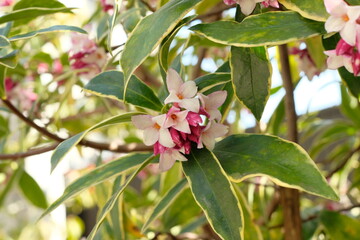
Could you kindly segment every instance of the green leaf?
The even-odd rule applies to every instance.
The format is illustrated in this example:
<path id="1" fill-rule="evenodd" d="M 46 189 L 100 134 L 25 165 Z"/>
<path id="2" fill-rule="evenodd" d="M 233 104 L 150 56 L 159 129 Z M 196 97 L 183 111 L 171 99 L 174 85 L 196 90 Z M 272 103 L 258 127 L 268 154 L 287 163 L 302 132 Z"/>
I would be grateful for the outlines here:
<path id="1" fill-rule="evenodd" d="M 10 46 L 10 41 L 4 36 L 0 35 L 0 48 L 1 48 L 5 47 Z"/>
<path id="2" fill-rule="evenodd" d="M 336 212 L 324 211 L 320 214 L 320 221 L 325 228 L 329 234 L 331 239 L 340 239 L 355 240 L 359 238 L 360 234 L 360 221 L 357 219 L 352 218 L 348 216 Z"/>
<path id="3" fill-rule="evenodd" d="M 231 47 L 231 53 L 230 64 L 232 72 L 232 79 L 236 95 L 240 102 L 242 102 L 246 107 L 250 109 L 254 116 L 259 121 L 261 117 L 270 93 L 271 79 L 271 67 L 265 47 L 243 48 L 235 47 Z"/>
<path id="4" fill-rule="evenodd" d="M 124 184 L 120 185 L 116 188 L 116 190 L 111 197 L 106 203 L 99 214 L 95 225 L 87 238 L 87 240 L 91 240 L 94 238 L 97 231 L 107 215 L 111 210 L 119 197 L 125 189 L 129 184 L 141 170 L 151 162 L 155 157 L 153 156 L 148 158 L 147 158 L 137 170 L 130 176 L 129 176 Z"/>
<path id="5" fill-rule="evenodd" d="M 154 209 L 149 217 L 143 226 L 141 231 L 144 232 L 152 222 L 166 210 L 168 206 L 172 204 L 182 191 L 184 190 L 187 183 L 187 182 L 185 178 L 180 181 L 164 195 L 164 197 L 158 202 L 154 208 Z"/>
<path id="6" fill-rule="evenodd" d="M 82 176 L 70 184 L 65 190 L 62 196 L 49 206 L 49 208 L 42 214 L 40 218 L 41 218 L 55 209 L 69 199 L 83 190 L 92 186 L 100 183 L 112 177 L 118 176 L 127 170 L 137 166 L 141 164 L 151 156 L 151 154 L 139 153 L 125 155 L 124 156 L 105 164 L 98 167 L 86 174 Z"/>
<path id="7" fill-rule="evenodd" d="M 85 90 L 96 95 L 124 101 L 124 76 L 122 72 L 116 71 L 108 71 L 99 74 L 94 78 L 85 86 Z M 163 105 L 152 90 L 145 84 L 133 75 L 130 79 L 128 85 L 125 102 L 138 106 L 151 109 L 157 111 L 161 111 Z"/>
<path id="8" fill-rule="evenodd" d="M 65 13 L 69 12 L 72 8 L 64 8 L 66 7 L 58 8 L 52 8 L 34 7 L 30 7 L 32 8 L 27 8 L 14 11 L 8 14 L 4 15 L 0 17 L 0 24 L 12 21 L 19 20 L 30 19 L 45 15 L 62 12 Z"/>
<path id="9" fill-rule="evenodd" d="M 260 227 L 255 224 L 254 219 L 252 212 L 252 211 L 246 200 L 246 198 L 242 192 L 241 191 L 239 187 L 234 184 L 234 188 L 237 196 L 241 205 L 244 218 L 244 239 L 247 239 L 252 240 L 250 239 L 262 240 L 263 238 L 261 234 Z"/>
<path id="10" fill-rule="evenodd" d="M 198 204 L 203 210 L 210 224 L 216 233 L 223 239 L 230 240 L 234 239 L 238 240 L 243 239 L 243 218 L 240 204 L 235 194 L 233 187 L 230 182 L 215 156 L 211 152 L 206 149 L 195 149 L 193 148 L 186 162 L 182 162 L 184 173 L 189 182 L 194 197 Z"/>
<path id="11" fill-rule="evenodd" d="M 32 1 L 26 0 L 20 0 L 22 1 L 18 1 L 14 6 L 13 10 L 17 10 L 27 8 L 34 7 L 38 7 L 55 8 L 61 8 L 65 7 L 65 5 L 58 1 L 54 0 L 30 0 Z"/>
<path id="12" fill-rule="evenodd" d="M 189 28 L 199 34 L 204 36 L 212 41 L 223 44 L 241 47 L 250 47 L 270 45 L 277 45 L 326 33 L 324 27 L 324 23 L 318 22 L 303 18 L 296 12 L 289 11 L 287 12 L 269 12 L 262 14 L 250 16 L 246 18 L 240 23 L 229 21 L 218 21 L 206 24 L 199 24 Z"/>
<path id="13" fill-rule="evenodd" d="M 324 1 L 304 0 L 279 0 L 279 2 L 287 8 L 287 9 L 295 11 L 301 14 L 303 17 L 311 19 L 317 21 L 321 21 L 325 22 L 329 15 L 326 10 L 325 8 Z"/>
<path id="14" fill-rule="evenodd" d="M 348 72 L 345 67 L 342 67 L 338 69 L 338 71 L 342 79 L 345 83 L 346 85 L 349 89 L 353 96 L 357 97 L 355 98 L 360 98 L 360 77 L 355 77 L 353 73 Z M 335 49 L 337 44 L 341 38 L 339 34 L 336 34 L 332 36 L 333 37 L 323 39 L 323 45 L 326 51 L 327 50 L 333 50 Z"/>
<path id="15" fill-rule="evenodd" d="M 186 24 L 193 19 L 194 19 L 195 16 L 189 16 L 189 17 L 182 19 L 177 25 L 174 29 L 167 37 L 163 39 L 160 46 L 158 59 L 160 68 L 161 74 L 163 78 L 165 87 L 166 87 L 166 77 L 169 66 L 169 58 L 168 60 L 169 54 L 170 46 L 173 40 L 180 29 Z"/>
<path id="16" fill-rule="evenodd" d="M 76 135 L 75 135 L 59 144 L 57 148 L 54 151 L 51 157 L 51 171 L 53 171 L 62 158 L 76 145 L 84 138 L 87 133 L 91 131 L 105 126 L 122 123 L 126 122 L 130 122 L 132 116 L 142 114 L 140 113 L 128 113 L 124 114 L 121 114 L 107 119 L 103 121 Z"/>
<path id="17" fill-rule="evenodd" d="M 48 206 L 46 198 L 44 193 L 40 187 L 37 183 L 28 173 L 24 171 L 21 176 L 19 180 L 19 186 L 21 190 L 24 195 L 33 205 L 43 209 L 46 209 Z"/>
<path id="18" fill-rule="evenodd" d="M 269 177 L 276 183 L 282 186 L 298 189 L 333 200 L 339 200 L 338 196 L 329 185 L 305 150 L 298 145 L 292 142 L 284 140 L 278 137 L 266 135 L 250 134 L 239 134 L 230 136 L 219 142 L 215 147 L 214 152 L 218 158 L 223 168 L 233 182 L 240 182 L 247 178 L 260 175 L 265 175 Z"/>
<path id="19" fill-rule="evenodd" d="M 142 19 L 137 25 L 131 34 L 125 46 L 120 62 L 122 68 L 124 72 L 125 84 L 125 90 L 127 87 L 128 81 L 134 71 L 151 53 L 160 43 L 173 29 L 189 11 L 202 1 L 200 0 L 171 0 L 154 13 Z"/>
<path id="20" fill-rule="evenodd" d="M 224 85 L 227 83 L 231 83 L 231 74 L 221 72 L 219 73 L 208 74 L 200 77 L 194 80 L 198 88 L 198 91 L 203 92 L 204 92 L 218 85 Z"/>
<path id="21" fill-rule="evenodd" d="M 0 98 L 5 99 L 6 99 L 6 95 L 5 82 L 6 71 L 6 67 L 0 64 Z"/>
<path id="22" fill-rule="evenodd" d="M 9 41 L 14 41 L 28 39 L 36 36 L 42 34 L 46 34 L 54 32 L 63 31 L 71 31 L 85 34 L 88 33 L 84 30 L 78 27 L 73 26 L 61 25 L 54 25 L 56 26 L 51 26 L 51 27 L 38 30 L 29 32 L 24 34 L 20 34 L 15 36 L 10 37 Z"/>
<path id="23" fill-rule="evenodd" d="M 7 119 L 5 119 L 1 114 L 0 117 L 0 139 L 5 136 L 7 136 L 10 132 L 9 125 Z"/>
<path id="24" fill-rule="evenodd" d="M 4 51 L 0 51 L 0 53 L 7 53 L 5 54 L 0 56 L 0 65 L 2 65 L 6 67 L 14 69 L 17 65 L 18 59 L 18 54 L 17 56 L 18 50 L 14 50 L 8 53 L 9 52 L 5 49 L 1 49 Z"/>

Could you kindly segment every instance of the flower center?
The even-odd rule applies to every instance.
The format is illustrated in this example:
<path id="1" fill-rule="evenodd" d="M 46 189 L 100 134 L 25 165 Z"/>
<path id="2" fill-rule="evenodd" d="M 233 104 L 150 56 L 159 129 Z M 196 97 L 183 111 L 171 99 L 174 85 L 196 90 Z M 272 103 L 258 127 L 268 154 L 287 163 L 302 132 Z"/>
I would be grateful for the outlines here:
<path id="1" fill-rule="evenodd" d="M 183 99 L 184 98 L 182 94 L 179 94 L 177 95 L 179 99 Z"/>
<path id="2" fill-rule="evenodd" d="M 175 120 L 177 119 L 177 116 L 174 114 L 172 114 L 171 117 L 174 121 Z"/>
<path id="3" fill-rule="evenodd" d="M 349 18 L 347 14 L 344 14 L 342 17 L 342 19 L 346 22 L 350 21 L 349 20 Z"/>
<path id="4" fill-rule="evenodd" d="M 161 128 L 159 124 L 155 123 L 154 126 L 154 128 L 159 130 Z"/>

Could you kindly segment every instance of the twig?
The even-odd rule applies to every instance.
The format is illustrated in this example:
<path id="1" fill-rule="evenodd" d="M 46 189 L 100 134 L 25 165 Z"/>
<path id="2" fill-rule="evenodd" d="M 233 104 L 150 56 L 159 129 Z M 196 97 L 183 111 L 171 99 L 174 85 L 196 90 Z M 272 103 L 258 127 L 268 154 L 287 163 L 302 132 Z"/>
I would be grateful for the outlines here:
<path id="1" fill-rule="evenodd" d="M 144 144 L 124 145 L 113 147 L 109 145 L 111 144 L 105 143 L 100 143 L 82 139 L 79 143 L 79 145 L 85 146 L 100 150 L 105 150 L 115 152 L 123 153 L 135 151 L 151 151 L 152 149 L 151 147 L 143 145 Z M 62 138 L 50 132 L 45 128 L 38 125 L 30 119 L 25 116 L 14 106 L 12 104 L 10 101 L 3 99 L 2 100 L 9 109 L 22 120 L 28 125 L 32 127 L 45 136 L 46 136 L 50 139 L 54 140 L 58 142 L 62 142 L 66 140 L 65 138 Z"/>
<path id="2" fill-rule="evenodd" d="M 197 58 L 198 56 L 198 60 L 195 66 L 194 67 L 192 77 L 192 79 L 195 79 L 201 76 L 201 66 L 204 59 L 206 55 L 208 49 L 203 47 L 200 47 L 199 52 Z"/>
<path id="3" fill-rule="evenodd" d="M 285 95 L 285 107 L 287 130 L 287 135 L 289 141 L 298 142 L 297 115 L 295 109 L 294 93 L 294 89 L 292 81 L 291 70 L 289 60 L 288 48 L 286 44 L 279 46 L 279 51 L 281 66 L 281 74 L 286 94 Z M 280 187 L 280 200 L 283 207 L 284 223 L 284 234 L 285 240 L 299 240 L 302 238 L 300 209 L 300 195 L 298 190 Z"/>
<path id="4" fill-rule="evenodd" d="M 357 204 L 347 207 L 340 209 L 339 209 L 335 212 L 343 212 L 353 210 L 351 209 L 360 207 L 360 203 L 358 204 Z M 304 223 L 310 221 L 319 217 L 319 215 L 317 214 L 315 215 L 310 215 L 309 217 L 302 219 L 302 223 Z M 279 224 L 277 225 L 276 225 L 268 227 L 269 230 L 279 228 L 283 226 L 283 224 Z"/>
<path id="5" fill-rule="evenodd" d="M 329 173 L 326 176 L 327 179 L 331 177 L 332 177 L 332 175 L 341 170 L 347 163 L 356 152 L 360 151 L 360 144 L 358 147 L 349 152 L 348 153 L 343 159 L 339 165 Z"/>
<path id="6" fill-rule="evenodd" d="M 0 154 L 0 160 L 12 160 L 14 161 L 23 158 L 31 156 L 36 155 L 50 151 L 56 148 L 59 144 L 60 143 L 56 143 L 49 146 L 40 148 L 31 149 L 26 152 L 22 152 L 10 154 Z"/>

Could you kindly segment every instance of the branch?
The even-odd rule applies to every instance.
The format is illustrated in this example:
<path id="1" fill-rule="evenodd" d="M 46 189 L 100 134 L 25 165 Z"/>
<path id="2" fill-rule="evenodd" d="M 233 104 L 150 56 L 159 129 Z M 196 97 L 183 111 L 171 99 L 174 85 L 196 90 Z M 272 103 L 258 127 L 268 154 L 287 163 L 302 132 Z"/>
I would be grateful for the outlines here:
<path id="1" fill-rule="evenodd" d="M 360 203 L 347 207 L 343 208 L 337 210 L 336 212 L 343 212 L 353 210 L 351 209 L 360 207 Z M 309 217 L 302 219 L 302 223 L 304 223 L 310 221 L 319 217 L 319 215 L 317 214 L 315 215 L 310 215 Z M 280 225 L 276 225 L 268 227 L 269 230 L 274 229 L 275 229 L 279 228 L 283 226 L 283 224 L 278 224 Z"/>
<path id="2" fill-rule="evenodd" d="M 32 149 L 26 152 L 22 152 L 10 154 L 0 154 L 0 160 L 10 160 L 14 161 L 20 159 L 31 156 L 36 155 L 50 151 L 56 148 L 59 144 L 60 143 L 56 143 L 46 147 Z"/>
<path id="3" fill-rule="evenodd" d="M 100 150 L 113 151 L 111 152 L 125 153 L 135 151 L 151 151 L 153 147 L 146 146 L 142 144 L 137 144 L 131 145 L 133 144 L 124 145 L 113 147 L 110 144 L 106 143 L 100 143 L 83 139 L 79 142 L 79 145 L 85 146 Z M 50 139 L 54 140 L 58 142 L 62 142 L 68 139 L 62 138 L 50 132 L 45 128 L 38 125 L 30 119 L 25 116 L 14 106 L 12 104 L 10 101 L 3 99 L 2 100 L 7 107 L 16 115 L 28 125 L 32 127 L 42 134 L 46 136 Z M 18 153 L 19 155 L 23 154 L 27 154 L 25 153 Z"/>
<path id="4" fill-rule="evenodd" d="M 338 166 L 329 173 L 326 176 L 327 179 L 331 177 L 332 177 L 332 175 L 341 170 L 347 163 L 356 152 L 360 151 L 360 144 L 358 147 L 349 152 L 348 153 L 341 162 Z"/>
<path id="5" fill-rule="evenodd" d="M 284 88 L 286 92 L 285 97 L 285 111 L 286 115 L 287 135 L 288 140 L 295 142 L 298 142 L 297 115 L 295 110 L 294 91 L 289 60 L 288 48 L 286 44 L 284 44 L 279 46 L 279 51 L 281 66 L 281 74 Z M 300 195 L 298 190 L 280 187 L 280 201 L 283 207 L 284 224 L 285 236 L 284 240 L 300 240 L 302 232 L 301 229 L 300 202 Z"/>

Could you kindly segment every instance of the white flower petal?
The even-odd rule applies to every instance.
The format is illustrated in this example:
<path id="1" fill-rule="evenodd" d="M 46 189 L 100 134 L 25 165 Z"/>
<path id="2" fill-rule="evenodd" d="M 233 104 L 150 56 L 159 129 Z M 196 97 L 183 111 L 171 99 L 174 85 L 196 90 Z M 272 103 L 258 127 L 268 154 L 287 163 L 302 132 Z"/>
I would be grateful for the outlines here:
<path id="1" fill-rule="evenodd" d="M 177 95 L 177 93 L 175 91 L 171 90 L 168 97 L 164 100 L 165 105 L 166 104 L 170 103 L 177 102 L 181 101 Z"/>
<path id="2" fill-rule="evenodd" d="M 135 126 L 136 128 L 144 130 L 145 129 L 153 126 L 154 124 L 152 120 L 152 116 L 148 115 L 136 115 L 131 117 L 132 122 Z"/>
<path id="3" fill-rule="evenodd" d="M 256 2 L 253 0 L 239 0 L 239 4 L 241 8 L 241 12 L 245 14 L 246 15 L 250 15 L 253 11 L 256 6 Z"/>
<path id="4" fill-rule="evenodd" d="M 159 131 L 157 129 L 153 128 L 148 128 L 143 131 L 144 144 L 148 146 L 154 145 L 158 140 L 159 138 Z"/>
<path id="5" fill-rule="evenodd" d="M 182 94 L 183 98 L 191 98 L 195 96 L 197 92 L 197 87 L 194 81 L 188 81 L 181 85 L 181 86 L 179 90 L 179 93 Z"/>
<path id="6" fill-rule="evenodd" d="M 173 158 L 171 152 L 167 151 L 165 153 L 161 154 L 160 153 L 159 166 L 160 171 L 164 172 L 165 171 L 169 170 L 174 164 L 176 160 L 176 159 Z"/>
<path id="7" fill-rule="evenodd" d="M 324 0 L 324 2 L 327 12 L 330 13 L 337 7 L 340 5 L 344 4 L 343 0 Z"/>
<path id="8" fill-rule="evenodd" d="M 173 142 L 172 138 L 168 129 L 161 128 L 159 131 L 159 143 L 164 146 L 170 148 L 175 146 L 174 142 Z"/>
<path id="9" fill-rule="evenodd" d="M 208 95 L 208 98 L 206 102 L 206 109 L 216 109 L 220 107 L 225 101 L 227 96 L 227 92 L 225 91 L 217 91 Z"/>
<path id="10" fill-rule="evenodd" d="M 180 76 L 174 69 L 170 68 L 168 71 L 167 77 L 166 81 L 169 92 L 172 91 L 178 92 L 180 88 L 183 83 L 183 81 Z"/>
<path id="11" fill-rule="evenodd" d="M 349 44 L 352 46 L 356 45 L 355 44 L 356 36 L 356 23 L 352 23 L 348 22 L 349 23 L 346 23 L 344 27 L 340 30 L 340 34 L 343 39 Z"/>
<path id="12" fill-rule="evenodd" d="M 160 127 L 163 127 L 165 123 L 166 118 L 166 114 L 161 114 L 163 115 L 156 116 L 152 118 L 153 122 L 157 123 Z"/>
<path id="13" fill-rule="evenodd" d="M 353 69 L 351 57 L 345 56 L 343 58 L 343 64 L 347 70 L 351 73 L 355 72 L 353 70 Z"/>
<path id="14" fill-rule="evenodd" d="M 189 134 L 191 133 L 190 126 L 189 128 L 189 123 L 186 120 L 182 121 L 177 122 L 177 124 L 172 127 L 179 131 Z"/>
<path id="15" fill-rule="evenodd" d="M 179 161 L 187 161 L 187 158 L 180 153 L 179 151 L 173 150 L 172 155 L 173 158 Z"/>
<path id="16" fill-rule="evenodd" d="M 182 102 L 179 102 L 179 106 L 193 112 L 199 112 L 200 105 L 199 103 L 199 99 L 195 98 L 191 99 L 184 99 L 180 101 Z"/>
<path id="17" fill-rule="evenodd" d="M 221 112 L 217 109 L 213 109 L 211 110 L 207 110 L 207 111 L 210 116 L 209 120 L 214 120 L 214 119 L 218 121 L 220 121 L 222 117 Z"/>
<path id="18" fill-rule="evenodd" d="M 211 151 L 212 150 L 214 149 L 215 143 L 215 138 L 214 138 L 211 136 L 207 134 L 204 134 L 201 139 L 203 143 L 206 147 L 207 149 Z"/>
<path id="19" fill-rule="evenodd" d="M 327 67 L 330 69 L 336 69 L 343 66 L 344 65 L 343 56 L 337 56 L 336 54 L 336 50 L 332 50 L 328 51 L 325 51 L 324 53 L 329 56 L 327 60 Z"/>
<path id="20" fill-rule="evenodd" d="M 337 32 L 341 30 L 345 25 L 346 22 L 340 17 L 330 16 L 327 20 L 325 24 L 325 28 L 327 32 Z"/>

